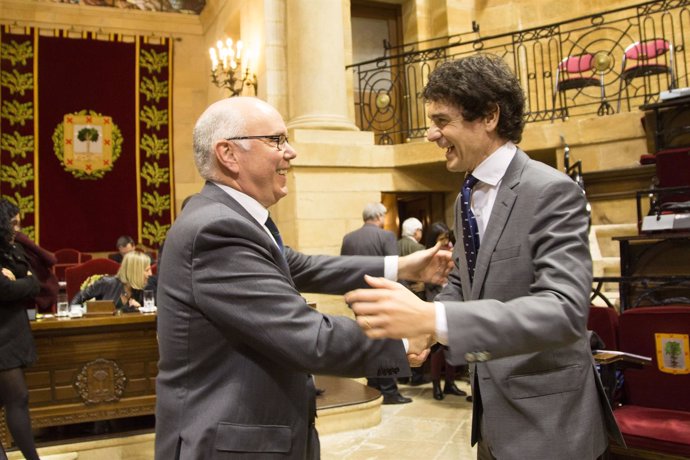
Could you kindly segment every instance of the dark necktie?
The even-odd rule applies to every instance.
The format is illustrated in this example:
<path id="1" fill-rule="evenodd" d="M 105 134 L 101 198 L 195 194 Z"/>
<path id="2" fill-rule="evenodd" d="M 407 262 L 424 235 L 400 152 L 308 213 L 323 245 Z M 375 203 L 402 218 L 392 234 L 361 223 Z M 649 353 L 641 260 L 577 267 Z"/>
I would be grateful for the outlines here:
<path id="1" fill-rule="evenodd" d="M 471 195 L 473 187 L 479 180 L 470 174 L 466 178 L 463 184 L 461 194 L 461 212 L 463 231 L 463 239 L 468 268 L 470 279 L 472 281 L 474 273 L 477 255 L 479 248 L 479 233 L 476 219 L 471 209 Z"/>
<path id="2" fill-rule="evenodd" d="M 283 242 L 278 229 L 274 222 L 269 215 L 265 223 L 266 228 L 267 227 L 274 238 L 277 244 L 280 249 L 281 253 L 284 252 L 284 247 Z"/>

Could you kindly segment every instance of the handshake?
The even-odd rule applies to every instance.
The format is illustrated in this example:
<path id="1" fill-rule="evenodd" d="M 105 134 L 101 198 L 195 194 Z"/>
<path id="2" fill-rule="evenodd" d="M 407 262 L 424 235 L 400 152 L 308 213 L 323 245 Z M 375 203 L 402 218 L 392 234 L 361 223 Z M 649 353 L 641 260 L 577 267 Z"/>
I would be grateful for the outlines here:
<path id="1" fill-rule="evenodd" d="M 431 346 L 437 341 L 435 336 L 436 326 L 436 308 L 433 302 L 425 302 L 401 284 L 382 278 L 368 276 L 364 279 L 371 289 L 358 289 L 345 294 L 345 301 L 352 309 L 359 325 L 370 338 L 378 339 L 383 338 L 408 339 L 408 358 L 412 366 L 421 366 L 429 354 Z M 416 252 L 408 256 L 399 258 L 398 278 L 416 281 L 422 281 L 433 284 L 444 284 L 453 265 L 450 251 L 441 250 L 438 243 L 434 248 Z"/>
<path id="2" fill-rule="evenodd" d="M 435 305 L 431 302 L 425 302 L 399 283 L 384 279 L 365 276 L 366 282 L 374 289 L 359 289 L 346 294 L 345 299 L 356 315 L 356 321 L 368 336 L 375 339 L 386 338 L 401 339 L 406 338 L 408 342 L 408 359 L 412 367 L 420 367 L 429 355 L 431 346 L 437 342 L 435 335 Z"/>

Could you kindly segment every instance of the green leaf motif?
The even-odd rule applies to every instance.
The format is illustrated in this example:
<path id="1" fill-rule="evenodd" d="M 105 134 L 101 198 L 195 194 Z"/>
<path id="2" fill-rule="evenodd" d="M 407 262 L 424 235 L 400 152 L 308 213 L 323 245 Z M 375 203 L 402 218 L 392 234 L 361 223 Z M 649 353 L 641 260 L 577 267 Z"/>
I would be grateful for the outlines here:
<path id="1" fill-rule="evenodd" d="M 19 208 L 20 212 L 20 217 L 23 219 L 27 213 L 28 214 L 33 213 L 35 208 L 34 203 L 34 199 L 33 195 L 29 195 L 24 197 L 17 192 L 15 192 L 14 196 L 6 195 L 3 197 L 5 198 Z"/>
<path id="2" fill-rule="evenodd" d="M 12 72 L 4 71 L 0 72 L 0 79 L 1 85 L 9 89 L 11 95 L 18 94 L 23 96 L 25 92 L 33 89 L 33 73 L 19 73 L 16 69 L 12 69 Z"/>
<path id="3" fill-rule="evenodd" d="M 149 222 L 145 222 L 143 227 L 142 236 L 144 240 L 148 241 L 148 245 L 151 246 L 162 243 L 164 240 L 170 227 L 170 224 L 161 225 L 158 221 L 154 221 L 153 223 Z"/>
<path id="4" fill-rule="evenodd" d="M 9 60 L 13 67 L 20 63 L 25 66 L 28 60 L 33 57 L 32 41 L 27 41 L 20 43 L 14 41 L 10 41 L 7 43 L 3 43 L 1 49 L 0 55 L 2 59 Z"/>
<path id="5" fill-rule="evenodd" d="M 162 213 L 170 209 L 170 195 L 160 195 L 156 190 L 152 193 L 143 193 L 142 204 L 141 203 L 142 208 L 146 209 L 152 215 L 162 216 Z"/>
<path id="6" fill-rule="evenodd" d="M 141 140 L 140 148 L 146 152 L 146 158 L 155 157 L 156 160 L 159 160 L 161 155 L 167 155 L 169 152 L 169 144 L 168 139 L 159 139 L 155 134 L 153 135 L 144 134 Z"/>
<path id="7" fill-rule="evenodd" d="M 152 78 L 143 78 L 141 82 L 140 92 L 145 95 L 147 101 L 153 100 L 157 103 L 162 98 L 168 98 L 168 81 L 160 81 L 154 77 Z"/>
<path id="8" fill-rule="evenodd" d="M 168 67 L 168 53 L 166 52 L 158 53 L 154 50 L 148 51 L 142 48 L 140 56 L 140 66 L 146 69 L 152 73 L 160 73 L 163 67 Z"/>
<path id="9" fill-rule="evenodd" d="M 0 112 L 0 117 L 7 119 L 12 126 L 18 123 L 23 126 L 25 125 L 26 121 L 33 117 L 33 102 L 20 103 L 15 100 L 10 100 L 3 103 Z"/>
<path id="10" fill-rule="evenodd" d="M 27 183 L 34 179 L 33 163 L 29 163 L 22 165 L 18 165 L 15 161 L 10 165 L 4 165 L 0 166 L 0 173 L 1 171 L 0 181 L 9 183 L 12 188 L 25 187 Z"/>
<path id="11" fill-rule="evenodd" d="M 155 128 L 157 131 L 163 125 L 167 125 L 168 121 L 168 110 L 159 110 L 154 106 L 146 106 L 141 109 L 140 116 L 141 121 L 145 123 L 148 129 Z"/>
<path id="12" fill-rule="evenodd" d="M 19 156 L 26 159 L 26 154 L 34 151 L 34 139 L 33 135 L 28 135 L 24 136 L 15 130 L 12 134 L 4 133 L 0 136 L 0 148 L 5 151 L 9 151 L 12 158 Z"/>
<path id="13" fill-rule="evenodd" d="M 147 186 L 151 186 L 158 187 L 162 183 L 167 183 L 169 179 L 169 168 L 161 168 L 155 163 L 147 163 L 142 167 L 141 176 L 144 180 L 145 179 Z"/>
<path id="14" fill-rule="evenodd" d="M 33 226 L 26 226 L 22 225 L 21 229 L 22 233 L 23 233 L 29 237 L 30 239 L 35 241 L 35 227 Z"/>

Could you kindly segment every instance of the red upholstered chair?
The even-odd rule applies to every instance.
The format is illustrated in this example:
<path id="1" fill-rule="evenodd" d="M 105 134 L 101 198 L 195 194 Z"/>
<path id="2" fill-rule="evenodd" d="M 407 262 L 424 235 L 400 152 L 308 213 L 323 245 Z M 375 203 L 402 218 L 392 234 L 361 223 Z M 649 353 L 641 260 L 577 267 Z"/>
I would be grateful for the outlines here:
<path id="1" fill-rule="evenodd" d="M 561 104 L 564 114 L 563 118 L 568 117 L 567 100 L 564 94 L 567 91 L 575 89 L 581 91 L 587 87 L 602 87 L 602 81 L 600 77 L 596 75 L 594 67 L 594 55 L 590 53 L 586 53 L 579 55 L 569 56 L 563 59 L 557 66 L 555 79 L 556 81 L 552 98 L 552 122 L 556 113 L 556 101 L 561 94 Z"/>
<path id="2" fill-rule="evenodd" d="M 666 150 L 662 150 L 656 153 L 655 157 L 656 163 L 656 173 L 659 188 L 684 187 L 690 187 L 690 147 L 679 148 Z M 662 196 L 658 199 L 663 203 L 674 202 L 690 201 L 690 191 L 683 193 L 675 193 Z"/>
<path id="3" fill-rule="evenodd" d="M 57 262 L 53 267 L 53 271 L 58 279 L 58 280 L 63 281 L 65 280 L 65 272 L 66 268 L 74 266 L 92 259 L 92 254 L 84 253 L 72 248 L 63 248 L 54 252 Z"/>
<path id="4" fill-rule="evenodd" d="M 618 314 L 615 309 L 608 307 L 599 307 L 591 305 L 587 325 L 588 330 L 594 331 L 603 341 L 607 350 L 619 350 L 618 330 L 619 326 L 619 321 Z"/>
<path id="5" fill-rule="evenodd" d="M 70 300 L 79 292 L 81 284 L 90 276 L 98 274 L 111 275 L 116 274 L 120 266 L 118 263 L 108 259 L 98 258 L 67 268 L 65 272 L 66 290 L 68 298 Z"/>
<path id="6" fill-rule="evenodd" d="M 65 272 L 66 268 L 76 265 L 80 263 L 80 253 L 78 250 L 70 248 L 64 248 L 55 251 L 54 254 L 58 262 L 53 266 L 53 270 L 57 278 L 61 281 L 65 280 Z"/>
<path id="7" fill-rule="evenodd" d="M 617 111 L 620 113 L 622 93 L 625 90 L 628 103 L 628 110 L 630 110 L 630 103 L 628 90 L 632 80 L 644 76 L 646 85 L 650 76 L 668 74 L 668 85 L 667 89 L 675 89 L 674 53 L 672 43 L 668 40 L 661 38 L 655 38 L 633 43 L 624 50 L 624 54 L 622 58 Z"/>
<path id="8" fill-rule="evenodd" d="M 652 357 L 652 363 L 640 369 L 628 369 L 624 370 L 623 405 L 615 410 L 614 414 L 629 448 L 650 458 L 665 458 L 658 454 L 675 455 L 685 458 L 690 456 L 690 347 L 688 343 L 690 334 L 690 306 L 654 306 L 629 309 L 619 316 L 619 338 L 621 351 Z M 628 453 L 612 446 L 612 452 Z"/>

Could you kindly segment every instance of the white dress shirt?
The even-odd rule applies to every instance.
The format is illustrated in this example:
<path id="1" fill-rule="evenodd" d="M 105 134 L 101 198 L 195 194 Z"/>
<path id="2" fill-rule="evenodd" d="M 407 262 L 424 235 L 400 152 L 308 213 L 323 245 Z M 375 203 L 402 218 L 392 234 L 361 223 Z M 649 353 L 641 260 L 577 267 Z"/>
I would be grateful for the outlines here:
<path id="1" fill-rule="evenodd" d="M 498 190 L 507 169 L 516 154 L 517 148 L 510 140 L 490 155 L 472 171 L 468 172 L 479 180 L 472 190 L 471 201 L 471 209 L 475 216 L 478 226 L 480 246 L 496 199 Z M 436 336 L 438 341 L 443 344 L 447 343 L 448 335 L 447 319 L 445 305 L 440 302 L 434 302 L 436 311 Z"/>

